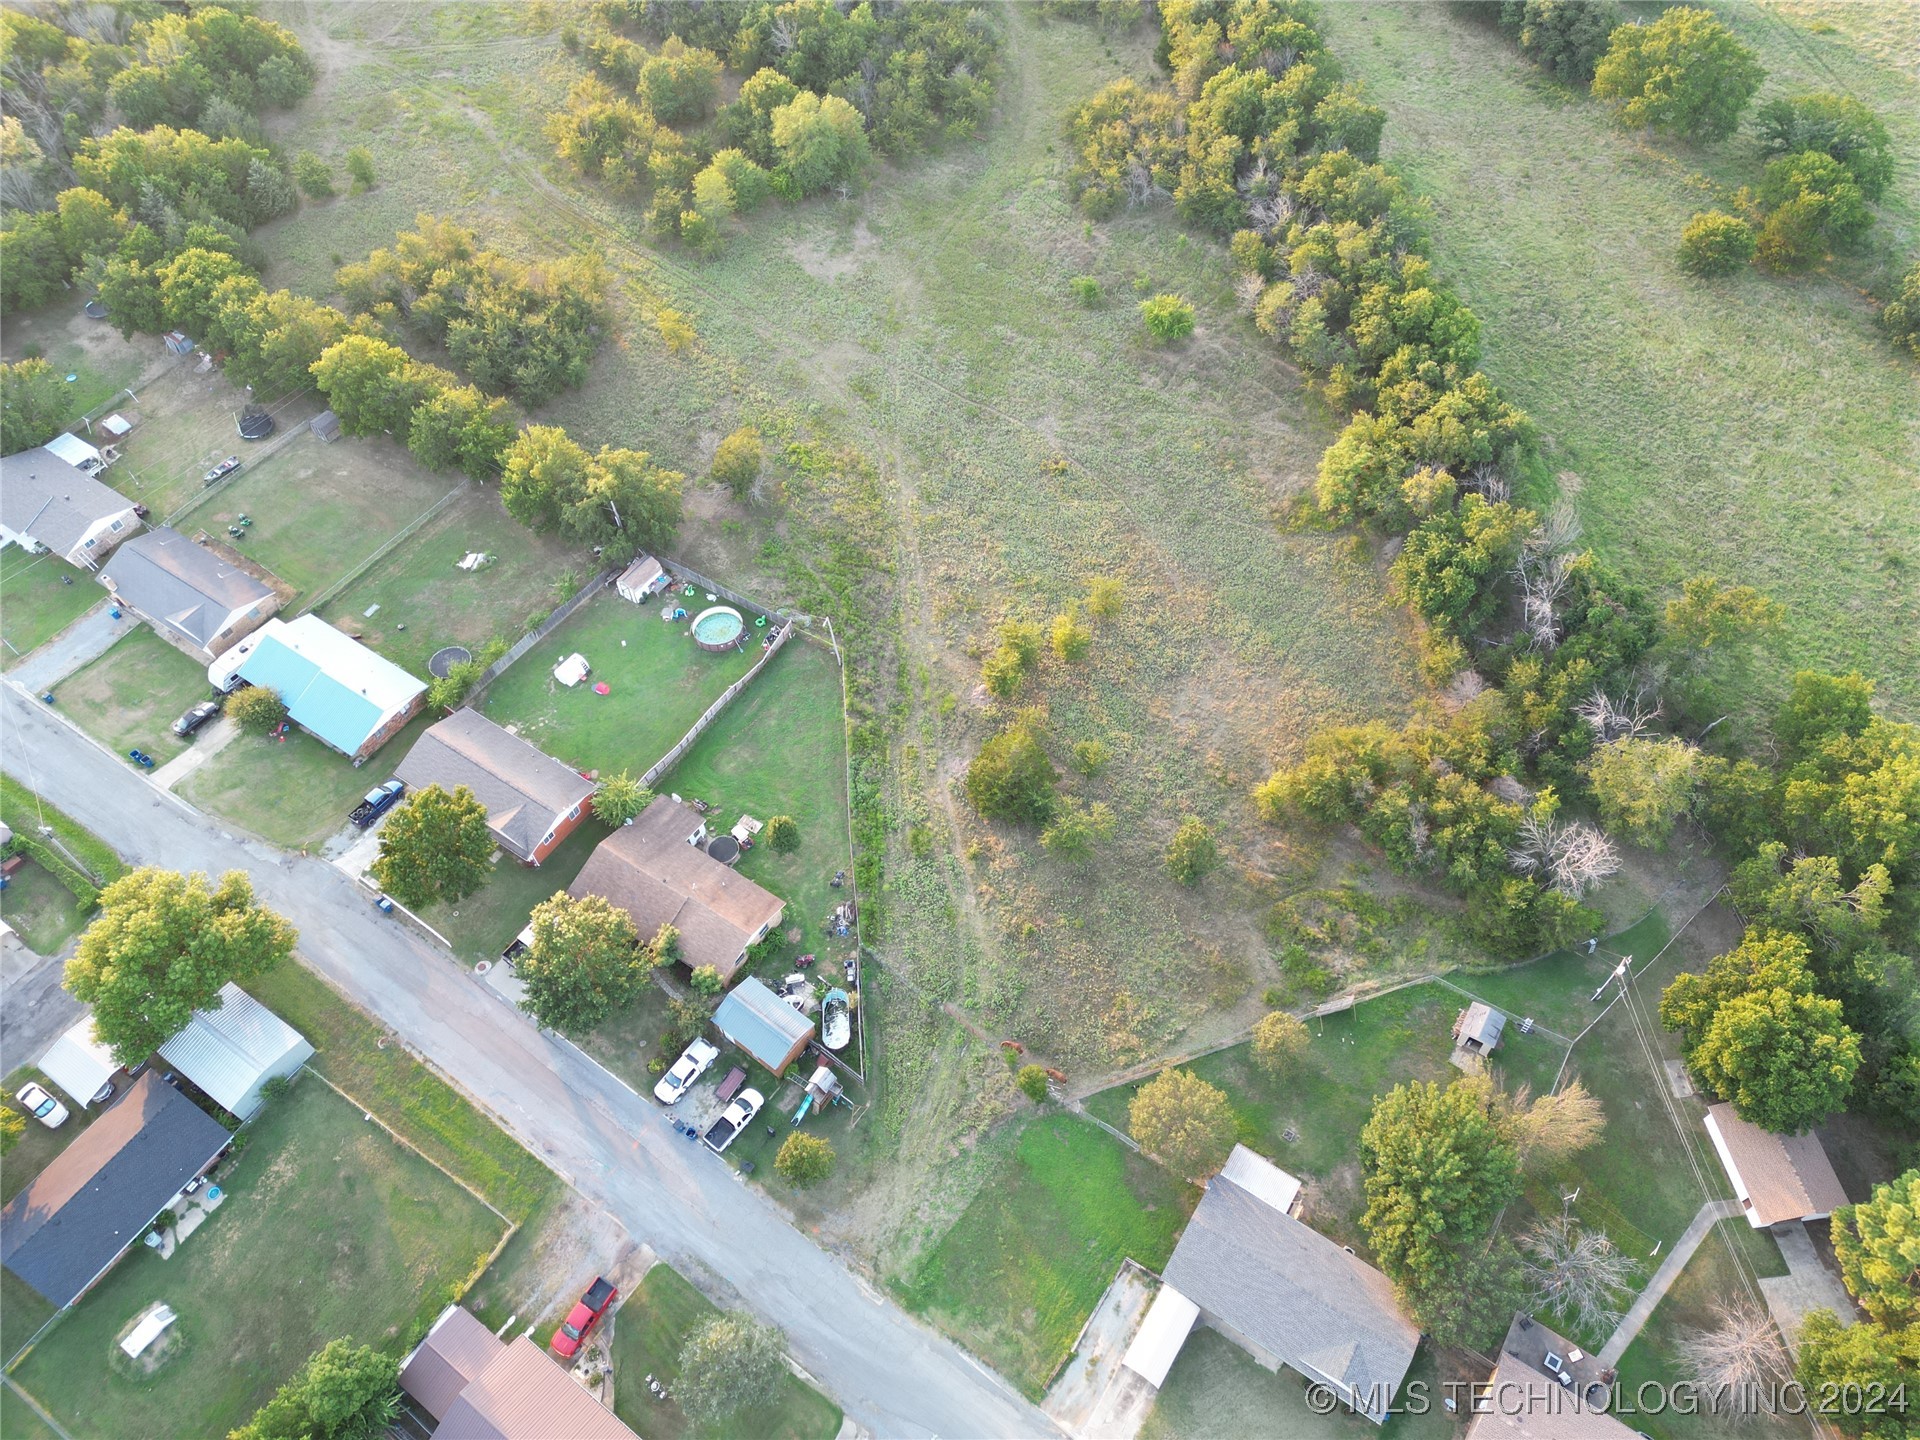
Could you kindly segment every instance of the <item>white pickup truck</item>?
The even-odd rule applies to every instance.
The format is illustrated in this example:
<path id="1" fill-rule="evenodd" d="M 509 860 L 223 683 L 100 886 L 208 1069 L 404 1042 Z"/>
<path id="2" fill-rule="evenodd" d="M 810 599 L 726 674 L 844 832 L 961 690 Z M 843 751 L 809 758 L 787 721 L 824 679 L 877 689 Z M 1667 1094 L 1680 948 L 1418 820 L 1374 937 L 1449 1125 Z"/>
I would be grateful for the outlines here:
<path id="1" fill-rule="evenodd" d="M 723 1152 L 732 1141 L 749 1126 L 764 1104 L 764 1099 L 758 1091 L 749 1088 L 742 1091 L 704 1134 L 704 1143 L 717 1154 Z"/>

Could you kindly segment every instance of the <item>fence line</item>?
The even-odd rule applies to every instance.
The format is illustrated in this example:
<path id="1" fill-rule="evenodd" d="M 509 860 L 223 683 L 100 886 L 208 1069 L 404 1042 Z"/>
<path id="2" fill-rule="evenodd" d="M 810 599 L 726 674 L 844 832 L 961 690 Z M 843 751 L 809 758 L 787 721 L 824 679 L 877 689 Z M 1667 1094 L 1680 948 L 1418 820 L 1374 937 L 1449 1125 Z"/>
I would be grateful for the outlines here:
<path id="1" fill-rule="evenodd" d="M 577 592 L 553 611 L 534 630 L 527 633 L 498 660 L 486 668 L 464 701 L 467 706 L 477 708 L 488 687 L 501 674 L 573 614 L 626 567 L 610 567 L 595 575 Z"/>
<path id="2" fill-rule="evenodd" d="M 778 612 L 762 603 L 745 596 L 704 575 L 672 557 L 658 556 L 662 565 L 674 579 L 692 583 L 698 588 L 708 591 L 731 604 L 749 609 L 760 614 L 775 616 Z M 790 617 L 811 628 L 812 616 L 799 615 Z"/>
<path id="3" fill-rule="evenodd" d="M 299 615 L 312 613 L 344 591 L 393 550 L 416 532 L 463 493 L 464 487 L 455 487 L 432 506 L 385 541 L 370 555 L 300 609 Z"/>
<path id="4" fill-rule="evenodd" d="M 283 429 L 272 441 L 252 451 L 246 460 L 231 473 L 210 485 L 206 485 L 161 520 L 161 525 L 171 527 L 230 486 L 256 466 L 307 432 L 307 425 L 303 423 Z M 309 392 L 302 390 L 293 392 L 268 407 L 274 414 Z M 144 475 L 145 471 L 135 470 L 136 482 Z"/>
<path id="5" fill-rule="evenodd" d="M 641 777 L 642 786 L 651 789 L 659 779 L 671 769 L 711 723 L 716 719 L 779 652 L 795 632 L 792 625 L 784 625 L 752 668 L 723 692 L 674 746 Z"/>

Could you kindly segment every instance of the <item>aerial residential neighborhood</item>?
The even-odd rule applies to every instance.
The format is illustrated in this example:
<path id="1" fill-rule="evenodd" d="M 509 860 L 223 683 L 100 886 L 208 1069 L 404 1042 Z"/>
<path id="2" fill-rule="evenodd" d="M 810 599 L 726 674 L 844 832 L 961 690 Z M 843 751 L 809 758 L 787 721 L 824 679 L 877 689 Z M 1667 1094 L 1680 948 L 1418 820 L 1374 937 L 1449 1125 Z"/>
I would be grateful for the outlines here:
<path id="1" fill-rule="evenodd" d="M 1901 0 L 310 0 L 15 0 L 0 9 L 0 1440 L 1217 1440 L 1920 1440 L 1920 26 Z"/>

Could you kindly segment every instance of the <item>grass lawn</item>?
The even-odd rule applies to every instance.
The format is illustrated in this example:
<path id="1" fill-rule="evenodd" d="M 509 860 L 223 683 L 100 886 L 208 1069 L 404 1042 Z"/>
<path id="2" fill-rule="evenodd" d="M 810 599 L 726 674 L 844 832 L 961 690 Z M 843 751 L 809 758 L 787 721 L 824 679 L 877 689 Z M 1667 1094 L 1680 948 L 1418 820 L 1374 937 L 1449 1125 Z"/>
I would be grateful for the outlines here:
<path id="1" fill-rule="evenodd" d="M 679 1051 L 667 1052 L 660 1043 L 668 1022 L 669 996 L 656 984 L 648 984 L 633 1003 L 577 1042 L 580 1046 L 642 1094 L 649 1094 L 658 1077 L 649 1072 L 649 1062 L 659 1057 L 670 1064 Z M 708 1083 L 715 1083 L 725 1072 L 725 1056 L 709 1072 Z"/>
<path id="2" fill-rule="evenodd" d="M 523 1221 L 560 1186 L 556 1176 L 460 1094 L 393 1040 L 370 1018 L 300 964 L 286 962 L 248 987 L 253 995 L 309 1038 L 318 1053 L 308 1064 L 374 1112 L 418 1149 L 470 1184 L 513 1221 Z"/>
<path id="3" fill-rule="evenodd" d="M 589 816 L 539 867 L 526 867 L 503 853 L 482 889 L 453 905 L 436 905 L 422 912 L 422 917 L 450 941 L 456 953 L 464 960 L 495 960 L 527 923 L 533 907 L 569 885 L 608 830 Z"/>
<path id="4" fill-rule="evenodd" d="M 385 438 L 341 440 L 329 445 L 307 433 L 242 472 L 241 476 L 178 523 L 183 532 L 203 529 L 220 536 L 241 512 L 253 519 L 253 526 L 234 544 L 310 600 L 372 554 L 395 533 L 465 482 L 426 471 L 398 444 Z M 285 610 L 289 618 L 299 610 L 297 602 Z"/>
<path id="5" fill-rule="evenodd" d="M 1023 1126 L 997 1180 L 990 1180 L 903 1290 L 908 1306 L 940 1324 L 1030 1397 L 1038 1401 L 1125 1257 L 1157 1271 L 1165 1262 L 1199 1195 L 1083 1120 L 1056 1113 Z"/>
<path id="6" fill-rule="evenodd" d="M 181 753 L 193 741 L 176 738 L 170 726 L 185 710 L 213 695 L 204 664 L 197 663 L 143 624 L 124 636 L 104 655 L 57 686 L 56 697 L 81 726 L 124 759 L 128 750 L 138 748 L 163 763 Z"/>
<path id="7" fill-rule="evenodd" d="M 779 813 L 795 818 L 802 842 L 792 855 L 780 855 L 764 842 L 742 856 L 737 869 L 787 902 L 782 935 L 800 928 L 801 939 L 784 944 L 753 969 L 764 976 L 789 973 L 792 959 L 805 952 L 842 961 L 853 954 L 853 940 L 831 938 L 824 925 L 831 909 L 851 892 L 830 887 L 835 872 L 852 869 L 846 812 L 845 732 L 839 671 L 830 648 L 796 636 L 663 780 L 660 788 L 704 800 L 717 807 L 708 820 L 717 830 L 729 829 L 743 812 L 763 821 Z"/>
<path id="8" fill-rule="evenodd" d="M 38 309 L 8 316 L 4 344 L 4 360 L 17 363 L 31 352 L 46 360 L 59 376 L 75 375 L 70 385 L 66 418 L 69 424 L 137 382 L 143 369 L 162 353 L 158 337 L 141 335 L 125 340 L 110 323 L 92 320 L 81 314 L 84 292 L 68 292 Z"/>
<path id="9" fill-rule="evenodd" d="M 666 1264 L 655 1264 L 634 1294 L 626 1298 L 615 1313 L 612 1347 L 617 1415 L 646 1440 L 702 1440 L 722 1436 L 751 1436 L 758 1440 L 831 1440 L 841 1426 L 842 1412 L 831 1400 L 790 1373 L 782 1378 L 771 1398 L 734 1414 L 721 1426 L 702 1427 L 692 1424 L 673 1401 L 656 1401 L 644 1382 L 649 1374 L 659 1379 L 671 1395 L 679 1375 L 678 1357 L 687 1337 L 698 1327 L 722 1312 Z"/>
<path id="10" fill-rule="evenodd" d="M 701 595 L 675 602 L 688 608 L 690 620 L 664 624 L 661 605 L 634 606 L 609 589 L 597 596 L 499 677 L 485 694 L 483 708 L 487 716 L 569 765 L 610 774 L 625 770 L 638 777 L 674 745 L 727 686 L 744 674 L 761 655 L 751 626 L 745 649 L 715 655 L 700 650 L 689 637 L 689 621 L 706 605 Z M 569 688 L 552 678 L 553 665 L 577 651 L 594 667 L 591 679 Z M 612 687 L 606 697 L 593 692 L 599 682 Z"/>
<path id="11" fill-rule="evenodd" d="M 1630 1399 L 1646 1384 L 1657 1382 L 1669 1385 L 1688 1379 L 1676 1348 L 1688 1331 L 1713 1327 L 1715 1301 L 1744 1295 L 1757 1305 L 1763 1303 L 1746 1278 L 1753 1273 L 1763 1276 L 1785 1273 L 1776 1249 L 1768 1238 L 1756 1234 L 1742 1217 L 1722 1221 L 1698 1250 L 1619 1362 L 1620 1391 Z M 1621 1417 L 1635 1429 L 1661 1440 L 1683 1440 L 1707 1431 L 1709 1423 L 1698 1416 L 1646 1413 Z M 1755 1440 L 1765 1436 L 1806 1435 L 1806 1422 L 1792 1419 L 1745 1418 L 1736 1424 L 1727 1416 L 1713 1420 L 1711 1433 Z"/>
<path id="12" fill-rule="evenodd" d="M 1353 1413 L 1315 1414 L 1306 1401 L 1306 1382 L 1292 1370 L 1268 1371 L 1220 1333 L 1200 1327 L 1186 1340 L 1139 1433 L 1142 1440 L 1206 1440 L 1229 1435 L 1245 1440 L 1364 1440 L 1368 1437 L 1386 1437 L 1390 1440 L 1447 1440 L 1454 1432 L 1453 1419 L 1445 1413 L 1432 1347 L 1422 1346 L 1395 1401 L 1396 1412 L 1383 1427 Z"/>
<path id="13" fill-rule="evenodd" d="M 9 1440 L 58 1440 L 57 1433 L 47 1425 L 24 1399 L 9 1387 L 0 1389 L 0 1434 L 6 1435 Z"/>
<path id="14" fill-rule="evenodd" d="M 179 784 L 177 792 L 197 806 L 225 817 L 284 848 L 303 848 L 341 831 L 350 812 L 368 790 L 382 781 L 434 719 L 425 712 L 413 720 L 361 768 L 297 726 L 282 740 L 242 735 Z"/>
<path id="15" fill-rule="evenodd" d="M 169 1260 L 137 1248 L 43 1339 L 14 1374 L 76 1436 L 120 1437 L 145 1434 L 219 1435 L 242 1423 L 311 1352 L 336 1336 L 398 1352 L 415 1340 L 493 1247 L 504 1228 L 498 1217 L 325 1087 L 309 1078 L 253 1124 L 250 1149 L 219 1178 L 227 1201 Z M 135 1378 L 109 1353 L 125 1327 L 156 1299 L 180 1313 L 168 1357 L 151 1376 Z"/>
<path id="16" fill-rule="evenodd" d="M 0 550 L 0 638 L 5 642 L 0 654 L 0 668 L 9 668 L 108 597 L 91 573 L 73 566 L 51 554 L 30 555 L 16 545 Z"/>
<path id="17" fill-rule="evenodd" d="M 0 892 L 0 916 L 17 931 L 28 948 L 43 956 L 56 956 L 65 944 L 83 928 L 88 916 L 70 890 L 58 879 L 29 858 L 9 877 L 6 889 Z"/>
<path id="18" fill-rule="evenodd" d="M 316 613 L 361 637 L 363 642 L 414 674 L 427 678 L 427 661 L 440 647 L 459 644 L 476 653 L 492 638 L 512 644 L 573 593 L 593 570 L 591 555 L 524 528 L 506 514 L 495 490 L 469 483 L 455 501 Z M 489 555 L 488 563 L 476 571 L 462 571 L 457 562 L 474 551 Z M 376 604 L 380 609 L 370 618 L 364 612 Z"/>

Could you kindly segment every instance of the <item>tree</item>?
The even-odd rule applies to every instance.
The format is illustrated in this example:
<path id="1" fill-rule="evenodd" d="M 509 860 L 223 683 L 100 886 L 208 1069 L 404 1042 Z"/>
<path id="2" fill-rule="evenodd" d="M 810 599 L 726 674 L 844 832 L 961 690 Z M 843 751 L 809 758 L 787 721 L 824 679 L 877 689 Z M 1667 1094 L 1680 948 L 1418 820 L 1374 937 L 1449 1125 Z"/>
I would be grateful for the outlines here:
<path id="1" fill-rule="evenodd" d="M 639 815 L 656 798 L 655 794 L 624 770 L 618 774 L 601 779 L 595 790 L 591 804 L 596 818 L 610 825 L 622 825 Z"/>
<path id="2" fill-rule="evenodd" d="M 1624 738 L 1598 747 L 1586 768 L 1604 825 L 1623 833 L 1636 844 L 1663 847 L 1679 819 L 1690 811 L 1701 778 L 1702 754 L 1697 748 L 1676 737 L 1657 739 Z"/>
<path id="3" fill-rule="evenodd" d="M 1707 1392 L 1764 1396 L 1792 1375 L 1791 1361 L 1769 1311 L 1745 1296 L 1716 1300 L 1712 1310 L 1714 1323 L 1710 1328 L 1684 1330 L 1676 1346 L 1686 1378 Z"/>
<path id="4" fill-rule="evenodd" d="M 1077 601 L 1053 619 L 1050 635 L 1051 648 L 1058 659 L 1067 663 L 1073 663 L 1084 657 L 1092 643 L 1092 631 L 1082 617 L 1080 607 Z"/>
<path id="5" fill-rule="evenodd" d="M 63 378 L 42 358 L 28 358 L 12 364 L 0 364 L 0 448 L 9 456 L 44 444 L 60 432 L 72 408 L 70 392 Z"/>
<path id="6" fill-rule="evenodd" d="M 1650 24 L 1619 25 L 1611 34 L 1608 50 L 1596 67 L 1592 88 L 1595 98 L 1614 102 L 1625 125 L 1647 127 L 1700 142 L 1721 140 L 1732 134 L 1744 109 L 1767 73 L 1711 11 L 1675 5 Z"/>
<path id="7" fill-rule="evenodd" d="M 1689 273 L 1705 278 L 1724 276 L 1740 270 L 1753 260 L 1756 250 L 1756 238 L 1751 224 L 1739 217 L 1719 212 L 1701 212 L 1694 215 L 1683 230 L 1680 248 L 1680 265 Z"/>
<path id="8" fill-rule="evenodd" d="M 1784 615 L 1784 607 L 1747 585 L 1729 585 L 1714 575 L 1691 577 L 1684 582 L 1681 595 L 1669 601 L 1665 609 L 1666 636 L 1682 646 L 1703 652 L 1750 635 L 1776 629 Z"/>
<path id="9" fill-rule="evenodd" d="M 800 846 L 800 834 L 797 822 L 789 815 L 782 814 L 770 817 L 764 828 L 764 839 L 776 854 L 793 854 Z"/>
<path id="10" fill-rule="evenodd" d="M 1542 1095 L 1526 1104 L 1526 1087 L 1522 1087 L 1511 1104 L 1504 1131 L 1515 1147 L 1522 1167 L 1528 1170 L 1547 1170 L 1559 1166 L 1579 1152 L 1599 1143 L 1608 1122 L 1601 1102 L 1576 1078 L 1558 1092 Z"/>
<path id="11" fill-rule="evenodd" d="M 780 167 L 799 196 L 815 194 L 837 183 L 856 181 L 871 161 L 870 146 L 860 114 L 850 103 L 836 95 L 821 97 L 804 90 L 771 114 L 771 139 Z"/>
<path id="12" fill-rule="evenodd" d="M 60 226 L 54 215 L 42 213 L 11 217 L 6 228 L 0 230 L 0 309 L 9 314 L 43 305 L 62 293 L 72 268 L 61 242 Z"/>
<path id="13" fill-rule="evenodd" d="M 225 713 L 243 733 L 259 736 L 270 734 L 286 721 L 288 712 L 278 691 L 268 686 L 249 686 L 232 695 L 226 702 Z"/>
<path id="14" fill-rule="evenodd" d="M 8 1154 L 23 1137 L 27 1128 L 27 1118 L 20 1110 L 9 1104 L 0 1104 L 0 1156 Z"/>
<path id="15" fill-rule="evenodd" d="M 694 967 L 691 973 L 691 985 L 695 992 L 703 996 L 712 997 L 719 995 L 724 988 L 724 983 L 716 967 L 709 965 Z"/>
<path id="16" fill-rule="evenodd" d="M 1766 166 L 1758 192 L 1759 203 L 1769 211 L 1756 245 L 1760 261 L 1775 270 L 1799 270 L 1821 258 L 1830 249 L 1852 248 L 1873 224 L 1873 213 L 1853 176 L 1841 163 L 1818 151 L 1802 151 L 1775 159 Z"/>
<path id="17" fill-rule="evenodd" d="M 742 1311 L 726 1313 L 702 1326 L 688 1338 L 680 1354 L 680 1373 L 675 1389 L 682 1410 L 699 1425 L 716 1428 L 738 1410 L 765 1398 L 787 1373 L 781 1333 Z"/>
<path id="18" fill-rule="evenodd" d="M 1849 1291 L 1876 1321 L 1891 1329 L 1920 1327 L 1920 1169 L 1911 1169 L 1895 1180 L 1876 1185 L 1868 1202 L 1842 1208 L 1834 1213 L 1832 1231 L 1834 1247 Z"/>
<path id="19" fill-rule="evenodd" d="M 584 491 L 591 462 L 588 453 L 557 426 L 530 425 L 523 430 L 502 456 L 501 494 L 504 507 L 518 522 L 543 534 L 559 527 L 563 509 Z"/>
<path id="20" fill-rule="evenodd" d="M 1766 152 L 1777 155 L 1814 150 L 1844 164 L 1867 200 L 1880 200 L 1894 169 L 1890 137 L 1883 123 L 1871 109 L 1853 97 L 1824 92 L 1771 101 L 1756 110 L 1754 127 Z"/>
<path id="21" fill-rule="evenodd" d="M 788 1137 L 776 1155 L 775 1170 L 786 1181 L 797 1188 L 809 1187 L 826 1178 L 834 1165 L 835 1155 L 830 1143 L 818 1137 L 796 1132 Z"/>
<path id="22" fill-rule="evenodd" d="M 1020 1068 L 1014 1077 L 1016 1088 L 1031 1101 L 1037 1104 L 1045 1102 L 1049 1093 L 1049 1077 L 1045 1068 L 1037 1064 L 1029 1064 Z"/>
<path id="23" fill-rule="evenodd" d="M 1535 1306 L 1564 1316 L 1589 1333 L 1608 1333 L 1617 1325 L 1624 1311 L 1620 1301 L 1632 1293 L 1639 1269 L 1638 1263 L 1618 1250 L 1603 1231 L 1589 1229 L 1565 1214 L 1544 1220 L 1522 1237 L 1518 1245 L 1524 1256 L 1523 1269 Z"/>
<path id="24" fill-rule="evenodd" d="M 247 274 L 246 268 L 232 256 L 215 251 L 194 248 L 181 251 L 159 268 L 163 318 L 168 325 L 190 335 L 206 337 L 218 311 L 213 292 L 224 281 Z"/>
<path id="25" fill-rule="evenodd" d="M 605 561 L 619 562 L 642 550 L 661 550 L 671 539 L 682 519 L 683 474 L 654 463 L 647 452 L 603 447 L 579 472 L 557 458 L 553 479 L 557 488 L 572 483 L 577 489 L 556 488 L 562 532 L 581 543 L 601 547 Z M 554 456 L 562 456 L 564 446 L 555 446 Z"/>
<path id="26" fill-rule="evenodd" d="M 720 442 L 714 454 L 710 472 L 713 479 L 724 486 L 739 500 L 746 500 L 759 476 L 764 462 L 763 446 L 758 430 L 751 426 L 742 426 L 731 433 Z"/>
<path id="27" fill-rule="evenodd" d="M 1039 838 L 1043 849 L 1057 858 L 1077 864 L 1089 859 L 1097 849 L 1111 840 L 1118 824 L 1110 806 L 1100 801 L 1087 807 L 1070 799 L 1057 806 L 1053 819 L 1042 831 Z"/>
<path id="28" fill-rule="evenodd" d="M 356 146 L 349 149 L 345 157 L 346 166 L 357 193 L 373 188 L 376 178 L 374 164 L 370 153 L 364 146 Z"/>
<path id="29" fill-rule="evenodd" d="M 647 983 L 648 957 L 642 950 L 631 918 L 601 896 L 591 895 L 576 899 L 560 891 L 532 911 L 533 944 L 516 962 L 517 973 L 527 986 L 527 1007 L 541 1026 L 576 1035 L 590 1030 L 611 1014 L 629 1005 Z"/>
<path id="30" fill-rule="evenodd" d="M 1140 1088 L 1129 1103 L 1128 1128 L 1144 1150 L 1162 1160 L 1180 1177 L 1198 1182 L 1215 1173 L 1225 1162 L 1236 1141 L 1239 1123 L 1225 1093 L 1186 1070 L 1168 1070 Z"/>
<path id="31" fill-rule="evenodd" d="M 1890 300 L 1882 312 L 1881 321 L 1897 345 L 1903 346 L 1916 357 L 1920 357 L 1920 263 L 1916 263 L 1903 277 L 1894 298 Z"/>
<path id="32" fill-rule="evenodd" d="M 679 126 L 702 117 L 711 106 L 717 92 L 722 68 L 720 58 L 708 50 L 688 47 L 677 35 L 668 37 L 657 54 L 646 60 L 638 72 L 636 88 L 654 115 L 666 124 Z"/>
<path id="33" fill-rule="evenodd" d="M 301 152 L 293 161 L 293 172 L 296 183 L 309 198 L 317 200 L 331 198 L 335 193 L 331 171 L 326 162 L 310 152 Z"/>
<path id="34" fill-rule="evenodd" d="M 78 999 L 93 1006 L 96 1034 L 123 1066 L 136 1066 L 189 1022 L 195 1008 L 218 1009 L 220 988 L 230 981 L 244 985 L 266 973 L 292 952 L 297 932 L 284 918 L 255 902 L 251 881 L 243 871 L 228 871 L 213 885 L 207 876 L 143 867 L 106 886 L 99 894 L 100 911 L 81 937 L 75 954 L 66 967 L 64 986 Z"/>
<path id="35" fill-rule="evenodd" d="M 1600 58 L 1606 53 L 1611 34 L 1621 21 L 1619 10 L 1612 0 L 1525 0 L 1518 38 L 1521 49 L 1544 69 L 1575 85 L 1591 83 Z"/>
<path id="36" fill-rule="evenodd" d="M 1830 1405 L 1822 1416 L 1844 1434 L 1869 1436 L 1869 1440 L 1904 1440 L 1920 1432 L 1914 1421 L 1911 1387 L 1916 1370 L 1920 1370 L 1920 1327 L 1892 1331 L 1872 1320 L 1843 1326 L 1830 1310 L 1818 1309 L 1806 1315 L 1797 1338 L 1798 1352 L 1797 1377 L 1811 1400 L 1824 1395 L 1907 1395 L 1904 1405 L 1869 1414 L 1864 1406 Z"/>
<path id="37" fill-rule="evenodd" d="M 983 665 L 983 679 L 990 694 L 999 699 L 1011 698 L 1025 677 L 1037 664 L 1041 652 L 1042 640 L 1040 627 L 1034 622 L 1009 618 L 998 627 L 999 645 Z"/>
<path id="38" fill-rule="evenodd" d="M 1027 713 L 987 740 L 968 768 L 964 786 L 969 800 L 985 818 L 1042 827 L 1054 816 L 1057 804 L 1054 788 L 1058 776 L 1042 745 L 1040 720 Z"/>
<path id="39" fill-rule="evenodd" d="M 486 806 L 463 784 L 449 792 L 436 783 L 413 792 L 389 817 L 379 832 L 379 852 L 370 872 L 384 890 L 411 908 L 455 903 L 480 887 L 488 877 L 496 843 L 488 827 Z"/>
<path id="40" fill-rule="evenodd" d="M 1361 1220 L 1382 1270 L 1398 1284 L 1416 1293 L 1440 1285 L 1457 1263 L 1457 1257 L 1481 1241 L 1496 1215 L 1521 1189 L 1516 1151 L 1489 1112 L 1484 1087 L 1460 1081 L 1444 1089 L 1434 1082 L 1412 1082 L 1398 1086 L 1377 1101 L 1361 1133 L 1361 1159 L 1367 1206 Z"/>
<path id="41" fill-rule="evenodd" d="M 408 449 L 421 463 L 434 470 L 456 468 L 476 480 L 484 481 L 498 474 L 502 456 L 515 439 L 516 427 L 512 406 L 504 399 L 486 396 L 476 387 L 469 385 L 438 389 L 413 409 L 407 436 Z"/>
<path id="42" fill-rule="evenodd" d="M 357 436 L 388 434 L 404 440 L 409 436 L 414 411 L 440 390 L 454 386 L 454 378 L 448 372 L 414 362 L 405 351 L 386 341 L 359 334 L 348 334 L 327 348 L 311 367 L 314 382 L 325 393 L 346 434 Z"/>
<path id="43" fill-rule="evenodd" d="M 1284 1011 L 1274 1011 L 1264 1016 L 1255 1024 L 1252 1037 L 1252 1058 L 1259 1067 L 1271 1075 L 1279 1076 L 1292 1072 L 1302 1060 L 1311 1042 L 1311 1034 L 1300 1019 Z"/>
<path id="44" fill-rule="evenodd" d="M 1195 327 L 1195 310 L 1191 303 L 1181 296 L 1162 293 L 1142 302 L 1139 309 L 1149 333 L 1158 341 L 1167 343 L 1190 336 Z"/>
<path id="45" fill-rule="evenodd" d="M 303 1366 L 244 1426 L 230 1433 L 229 1440 L 381 1440 L 399 1415 L 398 1359 L 365 1345 L 352 1349 L 345 1339 L 335 1339 L 309 1357 Z"/>
<path id="46" fill-rule="evenodd" d="M 1815 1126 L 1844 1105 L 1861 1062 L 1860 1037 L 1845 1024 L 1841 1002 L 1817 995 L 1772 988 L 1735 997 L 1717 1009 L 1700 1042 L 1688 1054 L 1688 1064 L 1714 1091 L 1730 1101 L 1741 1118 L 1777 1133 L 1795 1134 Z"/>
<path id="47" fill-rule="evenodd" d="M 1211 831 L 1198 817 L 1188 816 L 1178 827 L 1169 845 L 1165 859 L 1167 872 L 1178 884 L 1190 887 L 1196 885 L 1219 864 L 1217 846 Z"/>

